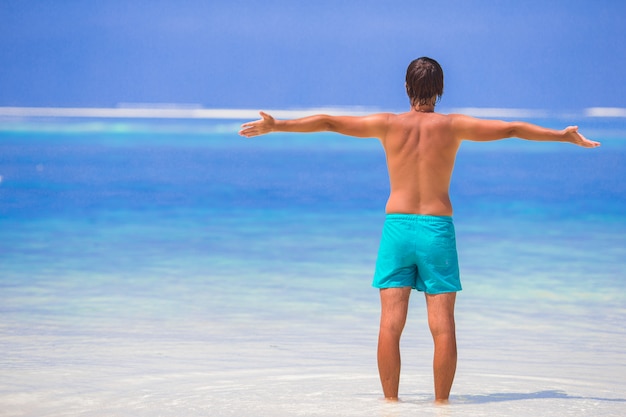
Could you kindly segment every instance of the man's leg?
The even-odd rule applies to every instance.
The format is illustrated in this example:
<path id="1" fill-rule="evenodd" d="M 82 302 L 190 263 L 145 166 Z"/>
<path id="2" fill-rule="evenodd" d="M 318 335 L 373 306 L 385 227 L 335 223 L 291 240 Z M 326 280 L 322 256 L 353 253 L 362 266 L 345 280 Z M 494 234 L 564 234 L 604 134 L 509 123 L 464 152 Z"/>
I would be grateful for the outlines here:
<path id="1" fill-rule="evenodd" d="M 447 403 L 456 370 L 457 354 L 454 315 L 454 307 L 456 296 L 456 292 L 451 293 L 437 294 L 426 294 L 429 327 L 434 341 L 434 355 L 433 364 L 435 395 L 435 401 L 439 403 Z"/>
<path id="2" fill-rule="evenodd" d="M 404 287 L 400 288 L 386 288 L 380 290 L 381 304 L 381 316 L 379 337 L 378 344 L 378 363 L 379 373 L 385 398 L 389 400 L 397 400 L 398 394 L 401 361 L 400 356 L 400 339 L 406 320 L 411 287 Z"/>

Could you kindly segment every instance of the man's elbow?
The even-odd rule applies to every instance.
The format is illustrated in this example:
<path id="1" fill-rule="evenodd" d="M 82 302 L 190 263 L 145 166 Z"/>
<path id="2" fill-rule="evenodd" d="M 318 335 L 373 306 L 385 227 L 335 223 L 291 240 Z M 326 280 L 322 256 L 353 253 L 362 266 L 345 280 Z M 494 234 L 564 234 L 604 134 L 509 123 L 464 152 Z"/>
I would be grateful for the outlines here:
<path id="1" fill-rule="evenodd" d="M 338 131 L 340 127 L 336 120 L 332 116 L 326 115 L 320 115 L 320 130 L 327 131 L 336 132 Z"/>
<path id="2" fill-rule="evenodd" d="M 520 137 L 520 135 L 522 128 L 522 123 L 520 122 L 507 122 L 505 128 L 504 127 L 503 137 L 508 138 L 513 138 Z"/>

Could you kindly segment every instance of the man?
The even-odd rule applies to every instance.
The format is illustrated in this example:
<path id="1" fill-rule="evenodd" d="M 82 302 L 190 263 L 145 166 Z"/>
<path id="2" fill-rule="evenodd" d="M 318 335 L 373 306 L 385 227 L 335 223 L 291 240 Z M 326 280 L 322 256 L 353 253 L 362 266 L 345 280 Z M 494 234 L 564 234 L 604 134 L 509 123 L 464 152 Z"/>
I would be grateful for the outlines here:
<path id="1" fill-rule="evenodd" d="M 567 142 L 590 148 L 600 146 L 598 142 L 588 140 L 579 133 L 577 127 L 569 127 L 558 131 L 527 123 L 484 120 L 457 114 L 444 115 L 435 112 L 435 106 L 443 93 L 443 72 L 439 64 L 433 59 L 422 57 L 411 62 L 406 72 L 406 88 L 411 104 L 410 111 L 400 114 L 382 113 L 359 117 L 318 115 L 292 120 L 276 120 L 262 111 L 260 120 L 243 124 L 240 135 L 250 137 L 275 132 L 308 132 L 331 131 L 350 136 L 379 138 L 385 151 L 391 191 L 386 206 L 386 216 L 376 267 L 373 286 L 380 288 L 381 316 L 378 346 L 378 366 L 385 399 L 397 401 L 400 371 L 400 339 L 406 320 L 410 291 L 414 288 L 425 293 L 429 326 L 434 342 L 434 357 L 433 362 L 435 402 L 447 403 L 455 374 L 457 357 L 454 315 L 456 292 L 461 290 L 449 188 L 456 155 L 462 140 L 489 141 L 513 137 L 536 141 L 552 141 Z"/>

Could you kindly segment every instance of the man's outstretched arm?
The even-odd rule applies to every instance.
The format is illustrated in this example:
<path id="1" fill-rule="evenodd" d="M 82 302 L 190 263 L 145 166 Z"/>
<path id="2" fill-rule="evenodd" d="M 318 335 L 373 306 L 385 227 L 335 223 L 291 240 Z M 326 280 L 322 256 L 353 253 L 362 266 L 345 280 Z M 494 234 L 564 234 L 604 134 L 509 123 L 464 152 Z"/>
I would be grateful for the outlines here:
<path id="1" fill-rule="evenodd" d="M 320 114 L 302 118 L 289 120 L 277 120 L 268 114 L 263 112 L 259 112 L 262 118 L 259 120 L 242 124 L 239 134 L 248 138 L 274 132 L 312 132 L 331 131 L 350 136 L 365 138 L 367 137 L 378 138 L 382 138 L 386 133 L 389 114 L 377 114 L 366 116 L 332 116 Z"/>
<path id="2" fill-rule="evenodd" d="M 455 115 L 453 121 L 453 129 L 456 135 L 459 140 L 485 141 L 489 141 L 507 138 L 519 138 L 527 140 L 539 141 L 567 142 L 583 147 L 592 148 L 600 146 L 599 142 L 589 140 L 579 133 L 577 126 L 570 126 L 561 130 L 555 130 L 524 122 L 509 122 L 494 120 L 484 120 L 462 115 Z"/>

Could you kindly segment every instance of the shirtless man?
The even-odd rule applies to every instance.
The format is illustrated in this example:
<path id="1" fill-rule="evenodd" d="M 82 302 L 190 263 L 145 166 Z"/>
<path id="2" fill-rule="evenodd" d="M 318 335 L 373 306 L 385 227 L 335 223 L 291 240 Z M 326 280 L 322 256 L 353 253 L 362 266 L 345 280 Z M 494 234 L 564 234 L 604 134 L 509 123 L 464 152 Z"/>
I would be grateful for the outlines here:
<path id="1" fill-rule="evenodd" d="M 433 59 L 422 57 L 411 62 L 406 72 L 406 88 L 411 104 L 410 111 L 400 114 L 382 113 L 359 117 L 318 115 L 292 120 L 277 120 L 262 111 L 260 120 L 243 124 L 240 134 L 246 138 L 274 132 L 309 132 L 330 131 L 350 136 L 379 139 L 385 151 L 390 185 L 390 194 L 386 207 L 386 216 L 373 285 L 380 289 L 381 315 L 378 349 L 378 367 L 385 399 L 397 401 L 400 372 L 400 338 L 406 321 L 410 291 L 414 288 L 425 293 L 429 326 L 434 342 L 434 356 L 433 363 L 435 402 L 447 403 L 455 374 L 457 357 L 454 315 L 456 292 L 461 290 L 449 188 L 456 155 L 462 140 L 490 141 L 514 137 L 535 141 L 567 142 L 584 147 L 593 148 L 601 144 L 584 138 L 576 127 L 554 130 L 527 123 L 484 120 L 458 114 L 447 115 L 435 113 L 435 106 L 443 93 L 443 72 L 439 64 Z"/>

